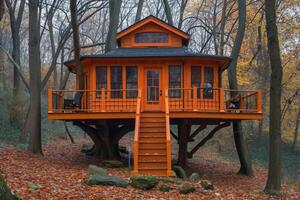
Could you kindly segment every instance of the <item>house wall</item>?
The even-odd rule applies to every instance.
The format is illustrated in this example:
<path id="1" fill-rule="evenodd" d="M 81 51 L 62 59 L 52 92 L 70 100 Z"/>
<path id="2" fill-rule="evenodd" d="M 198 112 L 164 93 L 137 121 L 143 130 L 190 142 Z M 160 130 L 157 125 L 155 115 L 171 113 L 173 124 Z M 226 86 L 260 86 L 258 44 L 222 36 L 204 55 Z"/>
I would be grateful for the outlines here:
<path id="1" fill-rule="evenodd" d="M 142 110 L 145 103 L 146 99 L 146 81 L 145 70 L 148 68 L 156 68 L 161 69 L 161 89 L 163 92 L 161 99 L 161 105 L 163 109 L 164 103 L 164 95 L 169 86 L 169 76 L 168 65 L 181 65 L 181 84 L 182 84 L 181 88 L 191 88 L 191 66 L 203 66 L 212 67 L 214 70 L 214 88 L 219 88 L 219 74 L 220 72 L 218 62 L 199 59 L 172 59 L 162 58 L 160 59 L 119 59 L 111 60 L 113 59 L 91 60 L 88 61 L 83 64 L 84 68 L 84 73 L 88 75 L 88 80 L 89 90 L 94 91 L 96 90 L 96 66 L 107 66 L 107 90 L 111 90 L 110 79 L 110 66 L 122 66 L 123 70 L 122 71 L 123 89 L 126 90 L 126 66 L 138 66 L 138 90 L 142 90 Z M 204 80 L 204 73 L 201 73 L 202 76 L 201 79 Z"/>
<path id="2" fill-rule="evenodd" d="M 179 36 L 159 26 L 154 23 L 148 23 L 142 27 L 126 35 L 120 39 L 120 47 L 124 48 L 139 47 L 149 47 L 154 46 L 167 47 L 182 47 L 182 38 Z M 167 33 L 168 35 L 168 43 L 135 43 L 134 39 L 134 35 L 137 33 L 141 33 L 143 32 L 158 32 Z"/>

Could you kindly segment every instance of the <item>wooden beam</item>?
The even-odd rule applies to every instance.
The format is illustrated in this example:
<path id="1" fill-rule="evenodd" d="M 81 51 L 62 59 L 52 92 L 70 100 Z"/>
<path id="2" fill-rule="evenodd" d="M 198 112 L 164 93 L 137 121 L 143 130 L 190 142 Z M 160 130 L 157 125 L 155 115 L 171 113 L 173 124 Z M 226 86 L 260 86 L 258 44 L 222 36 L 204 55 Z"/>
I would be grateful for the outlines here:
<path id="1" fill-rule="evenodd" d="M 202 146 L 209 140 L 212 138 L 213 138 L 214 134 L 219 130 L 225 127 L 230 126 L 230 122 L 226 122 L 221 124 L 220 124 L 213 129 L 206 137 L 202 140 L 188 153 L 188 157 L 191 158 L 192 158 L 193 154 Z"/>
<path id="2" fill-rule="evenodd" d="M 170 131 L 171 134 L 174 138 L 175 139 L 178 141 L 178 136 L 172 131 Z"/>
<path id="3" fill-rule="evenodd" d="M 193 141 L 193 138 L 199 134 L 197 133 L 199 133 L 207 127 L 207 125 L 206 124 L 202 124 L 190 135 L 189 140 L 189 141 Z"/>

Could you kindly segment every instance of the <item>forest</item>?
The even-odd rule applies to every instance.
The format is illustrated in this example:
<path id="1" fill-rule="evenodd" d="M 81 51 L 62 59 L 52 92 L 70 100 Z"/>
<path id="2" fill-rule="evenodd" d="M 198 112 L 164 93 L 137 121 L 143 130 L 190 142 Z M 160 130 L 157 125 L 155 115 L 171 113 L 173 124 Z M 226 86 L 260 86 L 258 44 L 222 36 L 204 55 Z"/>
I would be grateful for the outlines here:
<path id="1" fill-rule="evenodd" d="M 206 199 L 300 199 L 300 24 L 300 5 L 298 0 L 97 0 L 0 0 L 0 200 L 23 199 Z M 83 121 L 70 119 L 52 120 L 49 116 L 52 106 L 58 102 L 52 102 L 52 91 L 83 91 L 90 83 L 85 82 L 83 58 L 93 58 L 122 49 L 119 35 L 150 17 L 171 30 L 188 34 L 188 42 L 184 43 L 192 54 L 217 56 L 211 58 L 227 58 L 231 61 L 218 79 L 220 87 L 231 92 L 230 96 L 231 100 L 238 91 L 250 91 L 259 90 L 256 107 L 261 103 L 262 120 L 245 120 L 231 119 L 220 124 L 220 130 L 209 124 L 197 124 L 187 125 L 189 119 L 181 118 L 178 124 L 170 122 L 168 109 L 166 113 L 166 126 L 167 134 L 171 139 L 171 161 L 173 175 L 165 177 L 146 175 L 134 176 L 136 135 L 139 129 L 137 117 L 124 122 L 121 111 L 112 125 L 109 119 L 97 122 L 88 117 Z M 94 93 L 103 100 L 105 92 L 102 88 Z M 231 116 L 243 115 L 243 111 L 228 111 Z M 137 98 L 136 105 L 145 98 L 136 91 Z M 141 116 L 136 107 L 135 116 Z M 65 112 L 67 117 L 72 113 Z M 181 135 L 187 132 L 187 137 Z M 76 105 L 76 94 L 74 100 Z"/>

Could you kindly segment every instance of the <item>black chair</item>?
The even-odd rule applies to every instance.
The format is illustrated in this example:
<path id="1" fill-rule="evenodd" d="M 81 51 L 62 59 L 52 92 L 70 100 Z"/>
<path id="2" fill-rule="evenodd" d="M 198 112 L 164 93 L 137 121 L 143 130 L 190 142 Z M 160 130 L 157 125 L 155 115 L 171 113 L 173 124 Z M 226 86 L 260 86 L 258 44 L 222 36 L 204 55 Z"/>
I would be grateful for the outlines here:
<path id="1" fill-rule="evenodd" d="M 64 99 L 64 109 L 81 109 L 81 104 L 83 93 L 81 92 L 76 92 L 73 99 Z"/>

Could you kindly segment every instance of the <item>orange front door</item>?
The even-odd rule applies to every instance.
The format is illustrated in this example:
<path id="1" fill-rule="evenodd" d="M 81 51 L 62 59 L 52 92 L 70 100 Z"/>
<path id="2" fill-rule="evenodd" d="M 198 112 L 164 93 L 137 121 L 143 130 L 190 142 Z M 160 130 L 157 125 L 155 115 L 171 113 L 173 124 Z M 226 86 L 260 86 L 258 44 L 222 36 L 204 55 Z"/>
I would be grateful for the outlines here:
<path id="1" fill-rule="evenodd" d="M 156 110 L 157 111 L 162 109 L 162 93 L 161 80 L 162 76 L 161 72 L 161 68 L 146 68 L 144 78 L 145 76 L 145 82 L 144 97 L 145 101 L 144 110 L 149 111 L 149 110 L 154 111 Z"/>

